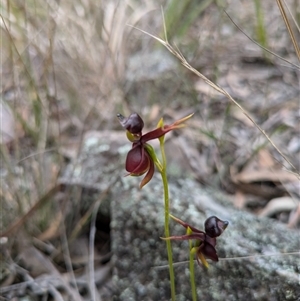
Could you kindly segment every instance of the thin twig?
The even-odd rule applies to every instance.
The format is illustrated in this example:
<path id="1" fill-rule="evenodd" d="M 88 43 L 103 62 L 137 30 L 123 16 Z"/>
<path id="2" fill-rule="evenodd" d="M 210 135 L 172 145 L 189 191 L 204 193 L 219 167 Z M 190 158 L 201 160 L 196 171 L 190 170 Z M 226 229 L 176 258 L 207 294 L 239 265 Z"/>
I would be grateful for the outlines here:
<path id="1" fill-rule="evenodd" d="M 91 299 L 92 300 L 96 301 L 96 287 L 94 263 L 94 246 L 96 230 L 96 220 L 99 208 L 101 204 L 102 198 L 99 199 L 101 200 L 97 202 L 93 208 L 93 213 L 92 213 L 90 230 L 89 241 L 89 262 L 88 267 L 89 265 L 89 285 L 90 289 Z M 101 300 L 99 295 L 97 299 L 97 300 Z"/>
<path id="2" fill-rule="evenodd" d="M 296 19 L 295 18 L 291 12 L 291 11 L 285 0 L 283 0 L 284 3 L 287 8 L 288 11 L 296 27 L 299 32 L 300 32 L 300 28 L 298 24 L 297 23 Z"/>
<path id="3" fill-rule="evenodd" d="M 299 256 L 300 254 L 299 250 L 294 252 L 281 253 L 267 254 L 261 254 L 244 256 L 232 257 L 224 258 L 220 258 L 219 256 L 219 261 L 227 261 L 238 260 L 253 259 L 265 257 L 266 258 L 270 257 L 283 256 Z M 165 265 L 153 266 L 152 269 L 160 270 L 167 269 L 169 268 L 169 265 L 167 264 L 163 264 Z M 190 262 L 187 260 L 183 261 L 173 263 L 173 265 L 174 267 L 184 265 L 182 264 L 186 264 L 186 265 Z M 196 259 L 195 261 L 194 259 L 194 263 L 197 263 Z"/>
<path id="4" fill-rule="evenodd" d="M 106 197 L 112 186 L 114 182 L 114 185 L 117 181 L 117 178 L 113 178 L 106 188 L 101 194 L 93 206 L 91 206 L 92 211 L 87 211 L 90 212 L 86 216 L 86 218 L 91 215 L 90 235 L 89 236 L 89 264 L 88 262 L 89 270 L 89 284 L 91 296 L 94 301 L 98 300 L 100 301 L 101 299 L 99 293 L 96 300 L 96 296 L 97 294 L 96 287 L 94 263 L 95 262 L 94 257 L 94 246 L 96 230 L 96 220 L 98 212 L 104 198 Z"/>
<path id="5" fill-rule="evenodd" d="M 74 287 L 75 291 L 72 290 L 72 300 L 81 301 L 79 291 L 77 284 L 76 279 L 73 268 L 71 259 L 67 235 L 65 225 L 63 222 L 60 224 L 61 230 L 60 232 L 61 236 L 62 252 L 64 259 L 65 264 L 67 272 L 68 272 L 71 278 L 71 280 L 74 284 Z"/>
<path id="6" fill-rule="evenodd" d="M 281 0 L 276 0 L 280 11 L 283 19 L 286 25 L 287 29 L 289 33 L 295 50 L 299 61 L 300 61 L 300 50 L 297 42 L 291 27 L 287 17 L 283 6 L 281 2 Z"/>
<path id="7" fill-rule="evenodd" d="M 233 20 L 228 13 L 224 10 L 225 13 L 233 24 L 234 24 L 239 31 L 240 31 L 252 42 L 267 52 L 283 61 L 297 68 L 298 69 L 300 69 L 300 65 L 297 65 L 280 56 L 277 54 L 266 48 L 257 42 L 252 38 L 248 35 L 247 36 L 246 32 L 241 29 Z"/>
<path id="8" fill-rule="evenodd" d="M 59 291 L 51 284 L 49 284 L 48 287 L 49 293 L 53 296 L 54 300 L 59 301 L 64 301 L 64 299 Z"/>

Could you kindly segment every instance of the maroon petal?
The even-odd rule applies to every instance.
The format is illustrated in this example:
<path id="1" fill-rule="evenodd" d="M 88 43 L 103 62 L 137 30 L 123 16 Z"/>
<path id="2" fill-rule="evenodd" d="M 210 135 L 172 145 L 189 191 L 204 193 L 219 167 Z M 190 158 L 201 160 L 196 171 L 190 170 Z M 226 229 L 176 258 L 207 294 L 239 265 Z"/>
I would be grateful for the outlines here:
<path id="1" fill-rule="evenodd" d="M 172 130 L 181 128 L 185 126 L 183 123 L 183 122 L 187 120 L 193 116 L 193 114 L 191 114 L 181 119 L 176 121 L 172 124 L 170 125 L 166 125 L 162 127 L 157 128 L 154 130 L 149 132 L 142 136 L 140 141 L 143 143 L 145 143 L 150 140 L 162 137 L 164 135 L 170 131 Z"/>
<path id="2" fill-rule="evenodd" d="M 183 226 L 183 227 L 188 228 L 188 227 L 194 232 L 199 233 L 203 233 L 203 234 L 206 232 L 201 231 L 187 223 L 186 223 L 178 218 L 170 214 L 170 217 Z"/>
<path id="3" fill-rule="evenodd" d="M 204 242 L 204 243 L 200 245 L 198 252 L 201 252 L 205 257 L 214 261 L 218 261 L 218 258 L 216 250 L 210 243 Z"/>
<path id="4" fill-rule="evenodd" d="M 215 247 L 217 242 L 216 238 L 213 238 L 207 235 L 205 235 L 205 241 L 214 247 Z"/>
<path id="5" fill-rule="evenodd" d="M 194 239 L 201 240 L 203 242 L 205 239 L 205 234 L 199 233 L 194 233 L 194 234 L 178 236 L 172 236 L 164 238 L 161 239 L 166 240 L 187 240 Z"/>
<path id="6" fill-rule="evenodd" d="M 125 167 L 128 172 L 132 175 L 141 175 L 145 173 L 149 168 L 150 162 L 149 156 L 141 145 L 135 145 L 128 153 L 127 155 Z"/>
<path id="7" fill-rule="evenodd" d="M 161 128 L 158 128 L 147 133 L 141 137 L 141 141 L 142 143 L 146 143 L 147 141 L 162 137 L 164 135 L 170 131 L 172 130 L 172 128 L 168 126 L 165 126 Z"/>
<path id="8" fill-rule="evenodd" d="M 154 173 L 155 168 L 154 167 L 154 163 L 153 161 L 148 154 L 146 150 L 145 152 L 145 155 L 148 156 L 149 160 L 149 168 L 147 173 L 146 176 L 145 176 L 140 184 L 140 188 L 141 188 L 147 184 L 152 178 Z"/>

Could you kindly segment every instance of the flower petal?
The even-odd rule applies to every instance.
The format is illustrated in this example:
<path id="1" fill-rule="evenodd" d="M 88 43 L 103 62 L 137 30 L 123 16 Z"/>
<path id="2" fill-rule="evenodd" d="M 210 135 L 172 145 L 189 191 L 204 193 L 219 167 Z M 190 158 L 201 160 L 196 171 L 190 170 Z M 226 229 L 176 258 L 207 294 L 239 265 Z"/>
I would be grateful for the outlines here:
<path id="1" fill-rule="evenodd" d="M 142 146 L 138 144 L 137 146 L 133 144 L 133 148 L 129 151 L 127 155 L 125 167 L 128 172 L 132 175 L 141 175 L 145 173 L 149 168 L 150 162 L 149 156 L 144 154 L 146 154 L 146 152 Z"/>
<path id="2" fill-rule="evenodd" d="M 206 268 L 210 267 L 209 266 L 209 265 L 205 258 L 203 254 L 201 253 L 200 248 L 198 250 L 196 260 L 197 258 L 198 265 L 200 265 L 200 261 L 203 262 L 202 263 L 205 267 Z M 200 260 L 199 262 L 199 258 Z"/>
<path id="3" fill-rule="evenodd" d="M 217 262 L 218 260 L 218 258 L 216 250 L 210 243 L 206 242 L 204 242 L 204 243 L 200 245 L 199 250 L 200 253 L 200 250 L 202 254 L 207 258 Z"/>
<path id="4" fill-rule="evenodd" d="M 202 233 L 204 234 L 205 232 L 198 229 L 194 227 L 187 223 L 186 223 L 178 218 L 170 214 L 170 217 L 176 221 L 176 222 L 180 223 L 183 227 L 188 228 L 188 227 L 194 232 L 198 233 Z"/>
<path id="5" fill-rule="evenodd" d="M 166 240 L 189 240 L 194 239 L 201 240 L 203 242 L 205 239 L 205 234 L 199 233 L 196 233 L 192 234 L 178 236 L 174 236 L 166 237 L 165 238 L 161 237 L 161 239 Z"/>
<path id="6" fill-rule="evenodd" d="M 193 112 L 192 114 L 188 115 L 187 116 L 182 118 L 182 119 L 177 120 L 174 124 L 175 125 L 181 124 L 185 121 L 191 118 L 194 114 Z"/>
<path id="7" fill-rule="evenodd" d="M 193 116 L 193 114 L 191 114 L 181 119 L 174 122 L 173 124 L 169 125 L 165 125 L 161 127 L 159 127 L 154 130 L 149 132 L 142 136 L 140 141 L 143 143 L 145 143 L 150 140 L 162 137 L 164 135 L 170 131 L 172 130 L 181 128 L 185 126 L 183 123 L 185 121 Z"/>
<path id="8" fill-rule="evenodd" d="M 172 130 L 172 128 L 166 126 L 164 127 L 158 128 L 147 133 L 142 136 L 140 141 L 143 143 L 146 143 L 147 141 L 162 137 L 164 135 L 168 132 Z"/>
<path id="9" fill-rule="evenodd" d="M 154 170 L 154 165 L 153 160 L 149 157 L 149 168 L 147 173 L 146 176 L 145 176 L 140 184 L 140 189 L 144 186 L 152 179 L 154 172 L 155 168 Z M 145 150 L 145 154 L 148 156 L 149 156 L 148 154 Z"/>

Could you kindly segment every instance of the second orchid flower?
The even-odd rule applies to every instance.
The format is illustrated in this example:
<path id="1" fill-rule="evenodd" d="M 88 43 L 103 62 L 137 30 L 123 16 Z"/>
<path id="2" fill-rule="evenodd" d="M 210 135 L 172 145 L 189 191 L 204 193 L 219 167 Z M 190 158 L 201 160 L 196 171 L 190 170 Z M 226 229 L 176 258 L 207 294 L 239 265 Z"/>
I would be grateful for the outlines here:
<path id="1" fill-rule="evenodd" d="M 205 222 L 205 231 L 202 231 L 194 227 L 171 215 L 170 217 L 187 229 L 187 234 L 180 236 L 172 236 L 161 239 L 166 240 L 195 240 L 194 247 L 190 251 L 196 254 L 196 258 L 199 265 L 200 265 L 200 260 L 204 266 L 208 269 L 208 264 L 206 258 L 214 261 L 218 261 L 218 256 L 215 247 L 217 242 L 216 238 L 221 235 L 228 225 L 228 221 L 221 221 L 218 217 L 214 216 L 209 217 Z"/>

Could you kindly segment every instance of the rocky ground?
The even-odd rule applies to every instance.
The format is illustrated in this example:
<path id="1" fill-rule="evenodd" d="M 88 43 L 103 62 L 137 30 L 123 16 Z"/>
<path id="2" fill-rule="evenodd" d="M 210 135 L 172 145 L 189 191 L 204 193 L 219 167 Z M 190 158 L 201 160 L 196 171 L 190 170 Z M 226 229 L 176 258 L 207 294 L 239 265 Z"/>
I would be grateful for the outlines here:
<path id="1" fill-rule="evenodd" d="M 124 24 L 131 24 L 162 37 L 162 19 L 159 9 L 152 3 L 134 6 L 115 2 L 98 6 L 91 2 L 54 3 L 23 6 L 14 1 L 2 11 L 7 27 L 2 24 L 3 38 L 1 113 L 1 247 L 0 300 L 168 300 L 170 296 L 165 244 L 160 238 L 163 234 L 163 211 L 162 188 L 158 175 L 142 190 L 137 189 L 141 178 L 125 177 L 124 163 L 130 144 L 116 117 L 117 112 L 126 115 L 137 111 L 145 120 L 145 131 L 154 128 L 162 116 L 167 124 L 194 112 L 187 126 L 166 136 L 166 149 L 172 214 L 202 229 L 204 220 L 211 214 L 229 221 L 229 225 L 217 244 L 220 262 L 211 263 L 208 271 L 195 265 L 198 300 L 237 300 L 300 300 L 299 283 L 299 177 L 300 152 L 299 131 L 299 62 L 277 6 L 271 1 L 262 1 L 268 48 L 284 59 L 266 53 L 244 34 L 256 37 L 256 21 L 254 3 L 247 1 L 226 1 L 226 11 L 245 33 L 236 28 L 218 3 L 210 4 L 185 30 L 180 16 L 172 27 L 179 29 L 177 34 L 170 30 L 170 43 L 176 46 L 192 66 L 229 93 L 271 138 L 281 154 L 267 140 L 249 118 L 227 97 L 213 89 L 179 62 L 173 55 L 147 35 Z M 178 300 L 190 300 L 187 242 L 173 242 Z M 171 221 L 171 234 L 184 235 L 183 228 Z M 299 7 L 287 1 L 297 16 Z"/>

